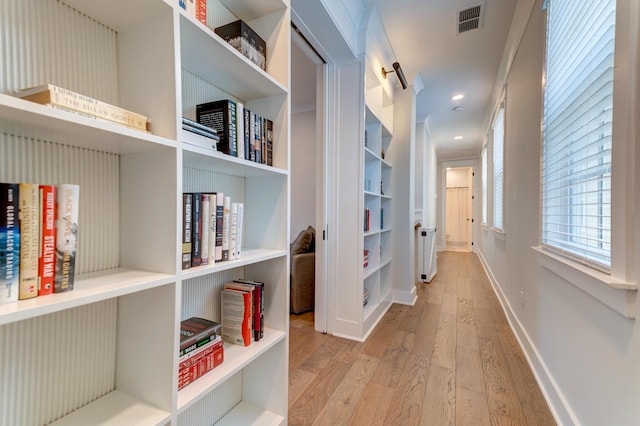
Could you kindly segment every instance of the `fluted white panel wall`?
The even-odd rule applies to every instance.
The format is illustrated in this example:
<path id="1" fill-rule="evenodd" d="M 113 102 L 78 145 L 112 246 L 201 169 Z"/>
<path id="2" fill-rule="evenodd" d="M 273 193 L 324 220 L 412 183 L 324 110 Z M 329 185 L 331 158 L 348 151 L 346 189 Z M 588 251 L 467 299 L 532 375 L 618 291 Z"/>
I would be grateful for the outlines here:
<path id="1" fill-rule="evenodd" d="M 29 182 L 41 184 L 73 183 L 80 185 L 80 200 L 77 263 L 76 268 L 77 273 L 94 272 L 118 267 L 119 223 L 119 156 L 114 154 L 10 135 L 0 133 L 0 182 Z"/>
<path id="2" fill-rule="evenodd" d="M 0 425 L 40 425 L 47 424 L 77 408 L 84 405 L 114 389 L 116 321 L 117 301 L 114 299 L 14 323 L 0 327 L 0 396 Z"/>
<path id="3" fill-rule="evenodd" d="M 183 115 L 193 120 L 196 119 L 195 105 L 208 102 L 219 99 L 231 99 L 237 102 L 245 102 L 216 86 L 213 82 L 209 82 L 192 73 L 185 69 L 182 69 L 182 103 Z"/>
<path id="4" fill-rule="evenodd" d="M 116 32 L 59 1 L 51 0 L 26 0 L 16 1 L 0 0 L 0 88 L 0 92 L 6 92 L 48 83 L 52 83 L 110 103 L 117 104 L 118 85 L 116 63 Z"/>
<path id="5" fill-rule="evenodd" d="M 220 315 L 221 303 L 219 296 L 224 283 L 243 277 L 243 268 L 235 268 L 237 269 L 222 272 L 217 274 L 212 274 L 187 280 L 182 283 L 182 298 L 181 302 L 182 306 L 182 319 L 186 319 L 194 316 L 199 316 L 216 321 L 220 321 L 221 317 Z"/>
<path id="6" fill-rule="evenodd" d="M 0 331 L 0 425 L 38 425 L 47 424 L 113 390 L 115 385 L 115 360 L 117 299 L 93 304 L 4 325 Z M 117 105 L 116 32 L 56 0 L 32 0 L 14 1 L 0 0 L 0 93 L 47 83 L 52 83 Z M 63 140 L 52 141 L 32 139 L 5 133 L 0 130 L 0 182 L 29 182 L 46 184 L 73 183 L 80 185 L 80 209 L 76 271 L 80 274 L 118 267 L 119 245 L 119 156 L 111 153 L 65 145 Z"/>
<path id="7" fill-rule="evenodd" d="M 210 426 L 217 422 L 234 407 L 241 402 L 242 394 L 242 372 L 239 372 L 216 389 L 205 396 L 178 417 L 178 426 Z"/>

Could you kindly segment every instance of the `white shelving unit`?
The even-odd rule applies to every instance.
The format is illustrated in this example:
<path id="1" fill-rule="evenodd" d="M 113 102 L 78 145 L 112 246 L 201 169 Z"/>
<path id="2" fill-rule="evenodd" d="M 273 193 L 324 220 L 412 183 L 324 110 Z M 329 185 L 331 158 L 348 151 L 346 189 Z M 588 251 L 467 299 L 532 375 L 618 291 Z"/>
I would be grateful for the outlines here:
<path id="1" fill-rule="evenodd" d="M 393 238 L 392 222 L 393 198 L 392 189 L 393 167 L 384 154 L 391 147 L 393 131 L 393 101 L 367 59 L 361 58 L 353 63 L 342 65 L 339 70 L 341 111 L 338 130 L 340 139 L 336 157 L 340 184 L 336 190 L 336 201 L 341 213 L 337 218 L 334 244 L 337 248 L 337 283 L 334 292 L 335 306 L 331 320 L 331 332 L 335 335 L 361 341 L 365 340 L 391 305 L 392 301 L 391 269 Z M 364 266 L 364 250 L 368 250 L 368 265 Z M 365 226 L 367 209 L 369 213 L 369 227 Z M 367 304 L 363 305 L 365 289 L 368 295 Z M 358 96 L 354 96 L 354 88 L 358 88 Z"/>
<path id="2" fill-rule="evenodd" d="M 389 97 L 369 62 L 365 66 L 365 140 L 363 145 L 364 169 L 363 177 L 364 183 L 364 205 L 371 213 L 370 229 L 363 234 L 363 247 L 370 252 L 368 266 L 363 268 L 363 289 L 368 291 L 368 304 L 364 307 L 363 330 L 368 334 L 391 304 L 391 250 L 392 246 L 391 209 L 393 200 L 391 190 L 392 166 L 385 158 L 393 137 L 393 107 L 391 98 Z"/>
<path id="3" fill-rule="evenodd" d="M 0 182 L 73 183 L 80 184 L 80 212 L 75 286 L 71 292 L 0 305 L 0 425 L 121 425 L 286 424 L 288 403 L 289 137 L 289 99 L 290 13 L 288 0 L 208 0 L 208 27 L 186 15 L 176 1 L 0 0 L 0 41 L 5 47 L 0 75 Z M 220 321 L 220 291 L 224 282 L 240 276 L 265 282 L 265 337 L 247 348 L 225 344 L 224 363 L 184 389 L 177 391 L 179 321 L 194 315 Z M 274 166 L 265 166 L 181 143 L 181 116 L 194 117 L 197 103 L 229 98 L 274 121 Z M 243 253 L 240 259 L 181 271 L 182 192 L 220 191 L 245 204 Z M 149 116 L 152 133 L 145 133 L 48 108 L 7 95 L 15 90 L 48 82 Z M 262 71 L 208 28 L 243 19 L 267 42 L 267 71 Z"/>

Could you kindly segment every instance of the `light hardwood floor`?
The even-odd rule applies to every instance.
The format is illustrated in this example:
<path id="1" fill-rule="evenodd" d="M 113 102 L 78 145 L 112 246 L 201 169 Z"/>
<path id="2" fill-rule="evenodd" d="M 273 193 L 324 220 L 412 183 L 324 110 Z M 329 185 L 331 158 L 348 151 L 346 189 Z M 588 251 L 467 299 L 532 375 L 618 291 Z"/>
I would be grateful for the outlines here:
<path id="1" fill-rule="evenodd" d="M 292 315 L 290 323 L 290 350 L 289 425 L 556 425 L 554 420 L 477 257 L 470 253 L 445 252 L 438 255 L 438 275 L 430 284 L 417 283 L 418 300 L 415 306 L 393 305 L 364 344 L 313 332 L 313 314 Z"/>

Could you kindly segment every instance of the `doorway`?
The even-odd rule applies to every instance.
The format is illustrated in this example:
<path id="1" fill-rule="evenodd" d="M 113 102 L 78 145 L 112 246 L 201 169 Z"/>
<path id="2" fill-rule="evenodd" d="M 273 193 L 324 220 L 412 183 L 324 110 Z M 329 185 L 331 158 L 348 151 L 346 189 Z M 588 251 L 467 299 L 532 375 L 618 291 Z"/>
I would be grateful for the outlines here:
<path id="1" fill-rule="evenodd" d="M 300 231 L 306 229 L 310 224 L 315 230 L 315 282 L 313 318 L 315 330 L 323 332 L 327 331 L 327 287 L 326 283 L 327 269 L 327 245 L 324 236 L 327 221 L 326 207 L 327 179 L 326 166 L 327 162 L 325 121 L 326 89 L 326 63 L 292 23 L 291 36 L 291 155 L 290 178 L 291 182 L 290 235 L 291 242 L 297 237 Z"/>
<path id="2" fill-rule="evenodd" d="M 473 167 L 447 167 L 446 171 L 445 216 L 445 251 L 472 252 L 473 195 Z"/>

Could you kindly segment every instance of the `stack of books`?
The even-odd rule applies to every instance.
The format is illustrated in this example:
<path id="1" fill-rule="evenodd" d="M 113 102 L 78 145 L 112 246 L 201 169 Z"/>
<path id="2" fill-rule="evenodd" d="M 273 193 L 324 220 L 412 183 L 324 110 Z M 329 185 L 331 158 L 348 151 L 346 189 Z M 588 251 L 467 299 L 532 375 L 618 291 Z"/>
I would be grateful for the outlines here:
<path id="1" fill-rule="evenodd" d="M 195 316 L 181 322 L 180 335 L 179 369 L 178 382 L 178 388 L 179 390 L 201 377 L 222 363 L 224 359 L 223 342 L 221 335 L 221 326 L 219 323 Z"/>
<path id="2" fill-rule="evenodd" d="M 76 115 L 93 119 L 104 122 L 113 123 L 125 126 L 129 128 L 149 133 L 150 127 L 150 119 L 144 115 L 124 109 L 73 91 L 50 84 L 46 84 L 14 92 L 14 96 Z"/>
<path id="3" fill-rule="evenodd" d="M 224 283 L 222 293 L 222 338 L 227 342 L 243 346 L 249 346 L 253 342 L 261 340 L 264 336 L 264 290 L 265 286 L 263 282 L 245 279 L 239 279 L 231 282 Z"/>
<path id="4" fill-rule="evenodd" d="M 363 291 L 363 306 L 366 306 L 368 302 L 369 294 L 367 290 L 365 288 Z"/>
<path id="5" fill-rule="evenodd" d="M 363 267 L 367 267 L 369 263 L 369 250 L 364 249 L 363 263 Z"/>
<path id="6" fill-rule="evenodd" d="M 215 151 L 217 150 L 220 139 L 215 129 L 184 117 L 182 119 L 182 127 L 183 131 L 182 136 L 182 141 L 187 144 Z"/>

